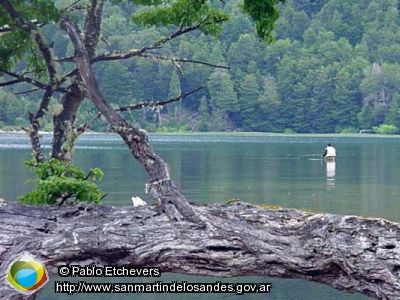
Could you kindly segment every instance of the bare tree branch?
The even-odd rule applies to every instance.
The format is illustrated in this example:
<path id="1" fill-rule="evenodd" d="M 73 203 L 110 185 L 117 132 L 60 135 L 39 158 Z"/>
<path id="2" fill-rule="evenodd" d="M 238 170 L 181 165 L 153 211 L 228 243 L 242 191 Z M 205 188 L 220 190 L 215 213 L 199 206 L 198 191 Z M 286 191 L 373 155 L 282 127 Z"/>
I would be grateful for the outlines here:
<path id="1" fill-rule="evenodd" d="M 43 90 L 45 90 L 49 88 L 49 85 L 45 84 L 41 82 L 26 76 L 19 74 L 0 68 L 0 72 L 9 76 L 18 79 L 14 82 L 16 83 L 20 83 L 25 82 L 33 85 Z M 58 88 L 54 91 L 65 93 L 67 91 L 66 89 L 61 87 L 56 87 Z"/>
<path id="2" fill-rule="evenodd" d="M 98 56 L 91 59 L 91 63 L 96 63 L 102 61 L 110 61 L 115 60 L 128 59 L 136 56 L 140 56 L 144 57 L 157 59 L 171 61 L 172 63 L 181 62 L 187 62 L 206 65 L 212 67 L 228 69 L 231 67 L 225 66 L 215 65 L 210 63 L 194 60 L 174 58 L 169 58 L 164 56 L 150 55 L 152 54 L 145 55 L 144 53 L 148 51 L 158 49 L 162 45 L 175 38 L 187 33 L 194 31 L 198 29 L 202 26 L 209 24 L 209 20 L 207 19 L 199 24 L 189 27 L 185 28 L 181 25 L 178 30 L 173 33 L 169 36 L 161 39 L 149 46 L 144 47 L 140 49 L 133 49 L 129 51 L 121 53 L 117 52 L 108 53 L 102 54 Z M 78 69 L 74 69 L 64 76 L 59 82 L 65 82 L 67 78 L 74 76 L 78 74 Z M 76 62 L 75 56 L 68 57 L 62 58 L 55 60 L 60 63 L 72 62 Z M 219 23 L 227 20 L 224 17 L 214 22 Z M 173 65 L 178 68 L 179 72 L 181 72 L 178 66 Z M 105 43 L 107 42 L 102 39 Z"/>
<path id="3" fill-rule="evenodd" d="M 75 62 L 75 58 L 74 56 L 71 56 L 63 58 L 58 58 L 57 57 L 56 62 L 60 63 L 71 62 Z"/>
<path id="4" fill-rule="evenodd" d="M 181 58 L 173 58 L 160 55 L 146 54 L 140 54 L 137 56 L 141 57 L 148 58 L 156 60 L 162 60 L 166 61 L 175 62 L 191 63 L 204 65 L 209 66 L 215 68 L 230 69 L 230 67 L 228 66 L 218 65 L 202 61 L 189 59 Z"/>
<path id="5" fill-rule="evenodd" d="M 144 102 L 138 103 L 134 105 L 122 107 L 114 110 L 117 111 L 122 112 L 137 109 L 141 109 L 147 107 L 151 107 L 164 106 L 170 103 L 176 102 L 181 100 L 188 96 L 197 92 L 203 89 L 203 87 L 199 87 L 187 93 L 181 94 L 180 96 L 170 99 L 166 101 L 148 102 Z"/>
<path id="6" fill-rule="evenodd" d="M 180 96 L 170 99 L 166 101 L 148 102 L 141 102 L 133 105 L 121 107 L 113 110 L 120 112 L 123 112 L 132 110 L 145 108 L 150 107 L 155 107 L 164 106 L 170 103 L 176 102 L 181 100 L 188 96 L 197 92 L 204 88 L 203 87 L 199 87 L 187 93 L 181 94 Z M 87 122 L 86 122 L 78 128 L 78 133 L 82 133 L 88 129 L 92 123 L 101 117 L 102 113 L 100 112 L 96 114 L 96 116 L 91 119 Z"/>
<path id="7" fill-rule="evenodd" d="M 41 89 L 37 88 L 35 89 L 33 89 L 21 92 L 16 92 L 13 94 L 18 95 L 27 94 L 32 92 L 41 91 Z"/>
<path id="8" fill-rule="evenodd" d="M 10 32 L 11 30 L 10 26 L 9 25 L 5 25 L 1 27 L 0 28 L 0 33 Z"/>
<path id="9" fill-rule="evenodd" d="M 0 72 L 9 76 L 15 78 L 19 80 L 19 82 L 26 82 L 38 87 L 45 90 L 46 88 L 47 90 L 47 85 L 43 83 L 29 77 L 24 77 L 26 76 L 22 75 L 0 68 Z"/>
<path id="10" fill-rule="evenodd" d="M 9 32 L 11 31 L 11 27 L 9 25 L 5 25 L 1 27 L 0 28 L 0 33 L 4 33 Z M 45 25 L 44 23 L 38 21 L 32 20 L 33 21 L 28 21 L 28 23 L 36 25 L 36 26 L 41 27 Z"/>
<path id="11" fill-rule="evenodd" d="M 85 5 L 77 4 L 82 1 L 80 0 L 76 0 L 75 2 L 68 6 L 60 10 L 65 11 L 66 11 L 70 12 L 80 10 L 88 9 L 88 5 Z"/>
<path id="12" fill-rule="evenodd" d="M 100 61 L 105 61 L 125 59 L 131 58 L 137 56 L 146 52 L 147 51 L 157 49 L 162 45 L 177 37 L 196 30 L 205 25 L 211 24 L 210 20 L 205 20 L 198 24 L 189 27 L 183 28 L 181 27 L 169 36 L 161 39 L 149 46 L 146 46 L 140 49 L 133 49 L 129 51 L 122 53 L 110 53 L 102 54 L 96 57 L 91 61 L 94 63 Z M 216 23 L 220 23 L 227 20 L 226 18 L 222 18 L 214 22 Z"/>
<path id="13" fill-rule="evenodd" d="M 6 87 L 4 86 L 15 85 L 13 84 L 24 82 L 20 80 L 11 80 L 13 81 L 4 82 L 0 83 L 0 87 Z"/>
<path id="14" fill-rule="evenodd" d="M 64 83 L 69 78 L 71 78 L 77 75 L 79 75 L 79 72 L 77 68 L 75 69 L 74 69 L 69 72 L 60 79 L 60 83 Z"/>

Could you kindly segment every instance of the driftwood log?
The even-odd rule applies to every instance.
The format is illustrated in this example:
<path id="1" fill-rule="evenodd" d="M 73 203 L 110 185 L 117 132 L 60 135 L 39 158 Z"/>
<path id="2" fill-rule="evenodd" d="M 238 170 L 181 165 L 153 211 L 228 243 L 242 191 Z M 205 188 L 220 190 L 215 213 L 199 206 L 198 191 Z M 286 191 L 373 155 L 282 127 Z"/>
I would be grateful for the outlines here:
<path id="1" fill-rule="evenodd" d="M 192 222 L 171 220 L 162 210 L 162 206 L 123 207 L 119 208 L 80 204 L 68 207 L 35 207 L 10 204 L 0 207 L 0 277 L 4 278 L 9 264 L 26 250 L 43 262 L 50 272 L 56 272 L 57 266 L 66 264 L 127 265 L 133 267 L 160 267 L 162 272 L 224 277 L 247 276 L 265 276 L 285 278 L 298 278 L 322 283 L 349 293 L 357 292 L 378 299 L 400 299 L 400 225 L 386 220 L 306 212 L 292 209 L 266 209 L 239 202 L 228 204 L 216 204 L 205 206 L 192 206 L 203 222 L 201 227 Z M 0 299 L 26 299 L 0 280 Z M 37 293 L 28 299 L 36 299 Z"/>

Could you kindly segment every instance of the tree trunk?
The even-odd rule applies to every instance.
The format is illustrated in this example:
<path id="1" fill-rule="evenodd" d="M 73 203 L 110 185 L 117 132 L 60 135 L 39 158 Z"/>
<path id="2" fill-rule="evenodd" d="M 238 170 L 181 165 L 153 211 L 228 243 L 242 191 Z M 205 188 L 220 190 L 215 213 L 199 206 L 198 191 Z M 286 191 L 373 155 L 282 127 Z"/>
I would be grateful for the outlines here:
<path id="1" fill-rule="evenodd" d="M 79 135 L 79 134 L 75 128 L 75 120 L 78 109 L 85 96 L 85 91 L 83 87 L 83 83 L 79 75 L 69 87 L 68 91 L 64 95 L 61 102 L 63 108 L 61 112 L 53 117 L 54 129 L 53 134 L 52 157 L 64 161 L 72 162 L 74 144 Z"/>
<path id="2" fill-rule="evenodd" d="M 204 226 L 202 221 L 172 180 L 171 180 L 167 164 L 154 151 L 148 140 L 146 133 L 127 121 L 113 109 L 103 96 L 100 90 L 96 79 L 93 74 L 91 63 L 87 50 L 82 40 L 78 27 L 66 15 L 62 15 L 60 25 L 62 29 L 66 31 L 75 49 L 75 57 L 78 67 L 79 72 L 86 88 L 86 95 L 94 104 L 106 119 L 111 126 L 113 131 L 119 134 L 129 148 L 133 156 L 137 159 L 147 172 L 149 178 L 146 190 L 149 192 L 151 197 L 160 203 L 165 213 L 173 220 L 186 220 L 195 223 L 199 226 Z"/>
<path id="3" fill-rule="evenodd" d="M 79 74 L 75 76 L 74 80 L 69 86 L 61 101 L 63 108 L 62 112 L 59 114 L 54 116 L 53 121 L 54 125 L 53 140 L 52 157 L 64 161 L 72 161 L 74 145 L 78 137 L 87 128 L 83 128 L 79 133 L 75 126 L 76 114 L 77 114 L 79 107 L 85 97 L 85 87 L 80 75 Z M 84 24 L 84 32 L 83 43 L 90 59 L 95 56 L 95 51 L 99 41 L 103 8 L 104 6 L 104 1 L 91 0 L 86 13 Z"/>
<path id="4" fill-rule="evenodd" d="M 70 207 L 33 207 L 10 204 L 0 207 L 0 277 L 4 278 L 10 263 L 26 250 L 44 263 L 49 272 L 56 273 L 59 265 L 68 264 L 125 265 L 133 267 L 160 267 L 162 272 L 223 277 L 250 276 L 262 276 L 303 279 L 322 283 L 346 292 L 357 292 L 378 299 L 400 299 L 400 225 L 386 220 L 316 213 L 287 209 L 272 210 L 237 202 L 229 205 L 214 204 L 195 208 L 204 220 L 206 227 L 200 228 L 184 221 L 173 222 L 156 207 L 149 206 L 116 208 L 82 204 Z M 3 279 L 0 283 L 0 299 L 23 299 L 22 295 L 13 290 Z"/>

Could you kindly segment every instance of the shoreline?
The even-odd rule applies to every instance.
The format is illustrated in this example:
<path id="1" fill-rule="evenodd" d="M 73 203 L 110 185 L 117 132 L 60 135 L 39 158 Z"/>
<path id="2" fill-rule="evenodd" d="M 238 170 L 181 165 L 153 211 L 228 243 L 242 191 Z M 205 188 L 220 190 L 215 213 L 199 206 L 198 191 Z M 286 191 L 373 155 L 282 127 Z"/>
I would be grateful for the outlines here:
<path id="1" fill-rule="evenodd" d="M 299 137 L 315 137 L 344 138 L 400 138 L 399 134 L 388 135 L 382 134 L 369 134 L 351 133 L 347 134 L 339 133 L 292 133 L 288 134 L 282 133 L 254 132 L 147 132 L 148 135 L 177 136 L 226 136 L 263 137 L 290 137 L 294 138 Z M 108 132 L 100 132 L 91 131 L 83 133 L 86 135 L 116 135 L 116 133 Z M 8 131 L 0 130 L 0 134 L 26 134 L 26 132 L 22 130 L 18 130 Z M 44 131 L 39 131 L 39 134 L 43 135 L 52 135 L 52 132 Z"/>

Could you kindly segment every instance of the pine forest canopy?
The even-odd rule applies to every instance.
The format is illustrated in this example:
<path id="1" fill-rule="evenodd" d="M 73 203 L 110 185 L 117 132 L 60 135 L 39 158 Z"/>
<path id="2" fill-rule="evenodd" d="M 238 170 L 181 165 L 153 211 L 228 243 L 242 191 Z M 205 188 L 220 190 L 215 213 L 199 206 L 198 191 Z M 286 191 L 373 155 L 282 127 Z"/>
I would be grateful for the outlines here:
<path id="1" fill-rule="evenodd" d="M 41 55 L 32 33 L 21 27 L 21 19 L 26 27 L 38 26 L 33 29 L 42 31 L 49 42 L 59 63 L 64 62 L 61 66 L 53 66 L 54 69 L 59 68 L 65 72 L 66 77 L 58 74 L 51 80 L 60 82 L 57 92 L 62 90 L 62 86 L 68 86 L 71 66 L 65 63 L 64 58 L 72 53 L 68 42 L 55 24 L 60 20 L 60 13 L 67 13 L 81 23 L 83 15 L 79 12 L 87 7 L 87 1 L 70 1 L 70 7 L 66 1 L 9 1 L 15 11 L 15 15 L 11 16 L 4 10 L 0 11 L 1 42 L 0 49 L 0 70 L 3 75 L 12 75 L 17 82 L 28 82 L 36 87 L 33 92 L 45 87 L 40 82 L 50 76 L 46 70 L 46 55 L 51 56 L 50 52 Z M 229 14 L 223 11 L 224 1 L 192 1 L 186 0 L 170 1 L 137 0 L 139 1 L 106 1 L 106 14 L 103 18 L 101 37 L 104 43 L 92 51 L 102 56 L 94 59 L 104 60 L 104 53 L 115 51 L 125 51 L 134 47 L 143 47 L 155 42 L 172 30 L 171 26 L 183 28 L 196 27 L 203 33 L 213 36 L 219 36 L 222 31 L 221 23 L 229 19 Z M 141 71 L 148 72 L 147 68 L 159 69 L 165 77 L 170 77 L 174 67 L 170 63 L 160 64 L 151 57 L 151 61 L 133 60 L 127 68 L 125 63 L 110 61 L 99 66 L 96 71 L 101 79 L 101 85 L 105 92 L 106 96 L 113 95 L 111 100 L 115 105 L 130 104 L 140 101 L 163 99 L 169 94 L 168 82 L 161 78 L 148 81 Z M 0 119 L 2 125 L 18 125 L 27 124 L 23 117 L 37 105 L 38 93 L 26 93 L 29 85 L 20 84 L 1 91 L 6 109 Z M 246 1 L 240 5 L 243 11 L 255 20 L 258 34 L 263 39 L 270 40 L 274 22 L 278 16 L 276 4 L 284 0 L 270 0 L 266 1 Z M 78 119 L 86 121 L 85 117 L 94 115 L 95 110 L 86 103 L 79 113 Z M 168 45 L 168 51 L 161 50 L 151 53 L 172 54 L 172 46 Z M 15 76 L 33 74 L 23 80 Z M 55 108 L 59 95 L 53 94 Z M 9 86 L 8 76 L 2 86 Z M 166 88 L 162 93 L 153 87 Z M 127 83 L 131 86 L 121 88 L 121 83 Z M 119 40 L 123 35 L 127 37 L 125 41 Z M 14 101 L 15 95 L 20 95 L 18 100 Z M 141 90 L 136 89 L 136 85 L 141 85 Z M 159 94 L 155 99 L 154 94 Z M 153 75 L 151 70 L 149 77 Z M 36 81 L 29 79 L 34 77 Z"/>
<path id="2" fill-rule="evenodd" d="M 206 35 L 196 32 L 181 37 L 151 52 L 158 55 L 205 61 L 215 64 L 229 66 L 230 70 L 210 68 L 204 65 L 194 65 L 135 57 L 129 60 L 112 60 L 94 64 L 101 89 L 106 97 L 115 107 L 134 104 L 143 101 L 160 101 L 179 95 L 179 91 L 188 91 L 203 85 L 203 90 L 188 97 L 181 103 L 173 103 L 160 110 L 150 109 L 126 113 L 126 117 L 137 122 L 147 130 L 170 131 L 178 130 L 217 131 L 233 130 L 279 132 L 355 132 L 383 124 L 400 127 L 400 96 L 397 91 L 400 83 L 399 68 L 400 63 L 398 38 L 400 22 L 397 1 L 343 1 L 336 0 L 314 1 L 309 0 L 295 1 L 290 0 L 279 6 L 280 15 L 272 34 L 276 41 L 270 45 L 261 41 L 257 33 L 268 40 L 271 27 L 278 14 L 273 5 L 277 1 L 232 1 L 199 1 L 200 15 L 196 15 L 196 5 L 189 5 L 190 10 L 181 25 L 183 7 L 190 1 L 176 1 L 167 5 L 160 1 L 107 2 L 102 20 L 101 41 L 97 44 L 96 54 L 139 49 L 167 35 L 177 26 L 194 24 L 197 18 L 209 13 L 211 17 L 230 19 L 222 24 L 200 28 Z M 11 33 L 1 35 L 1 67 L 21 74 L 28 68 L 36 79 L 46 81 L 47 72 L 43 72 L 44 62 L 37 53 L 35 43 L 20 29 L 14 26 Z M 15 7 L 23 16 L 40 24 L 49 24 L 41 27 L 49 43 L 54 42 L 54 54 L 58 59 L 73 55 L 72 47 L 64 35 L 53 23 L 58 17 L 58 8 L 68 8 L 67 2 L 36 1 L 30 6 L 25 1 L 14 1 Z M 23 83 L 1 89 L 1 106 L 7 108 L 0 113 L 0 127 L 27 125 L 27 112 L 37 109 L 40 92 L 23 93 L 33 89 L 29 84 Z M 97 112 L 90 102 L 84 101 L 76 115 L 81 124 L 94 117 Z M 106 130 L 106 123 L 96 120 L 90 127 L 94 130 Z M 73 67 L 71 63 L 60 63 L 57 67 L 66 74 Z M 240 14 L 243 3 L 249 15 L 259 20 L 256 27 L 248 16 Z M 60 93 L 55 93 L 50 105 L 51 111 L 56 110 Z M 12 24 L 7 14 L 1 12 L 1 26 Z M 258 11 L 271 11 L 267 19 L 257 16 Z M 52 125 L 50 117 L 43 122 L 44 129 L 50 129 Z M 80 10 L 71 12 L 78 20 L 83 20 Z M 148 4 L 162 6 L 155 11 Z"/>

